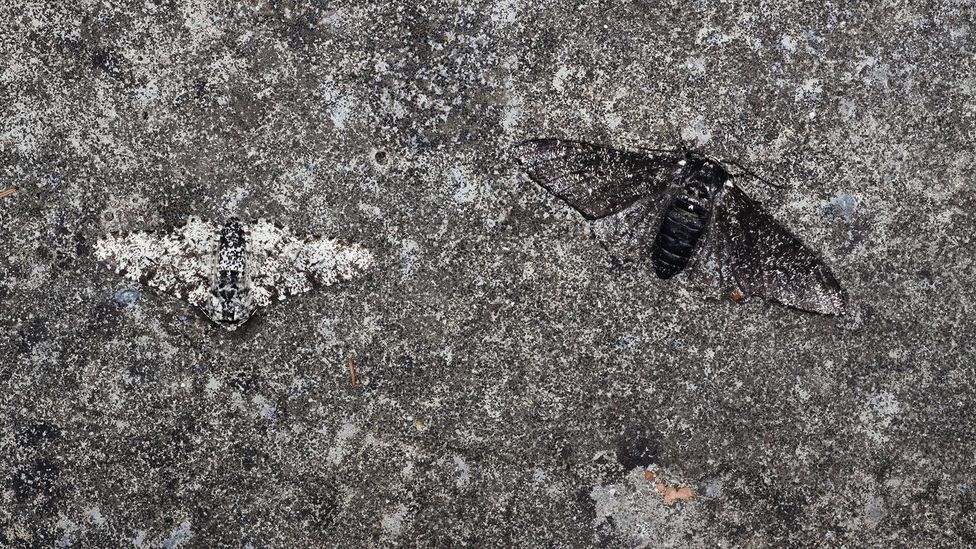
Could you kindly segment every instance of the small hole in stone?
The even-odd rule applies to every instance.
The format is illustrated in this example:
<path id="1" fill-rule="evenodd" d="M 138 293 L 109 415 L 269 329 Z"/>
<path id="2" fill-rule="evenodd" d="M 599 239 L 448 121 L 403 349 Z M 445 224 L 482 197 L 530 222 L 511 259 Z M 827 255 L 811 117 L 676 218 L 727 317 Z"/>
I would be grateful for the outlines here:
<path id="1" fill-rule="evenodd" d="M 379 150 L 374 153 L 374 159 L 376 163 L 381 165 L 386 163 L 387 159 L 387 154 L 384 150 Z"/>
<path id="2" fill-rule="evenodd" d="M 111 211 L 105 211 L 103 214 L 103 219 L 106 221 L 113 221 L 115 217 L 113 212 Z"/>

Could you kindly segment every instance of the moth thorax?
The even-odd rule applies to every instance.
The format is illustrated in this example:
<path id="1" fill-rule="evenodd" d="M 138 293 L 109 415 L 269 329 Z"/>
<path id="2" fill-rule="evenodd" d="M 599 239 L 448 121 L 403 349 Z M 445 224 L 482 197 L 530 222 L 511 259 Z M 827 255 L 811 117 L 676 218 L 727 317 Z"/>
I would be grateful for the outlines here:
<path id="1" fill-rule="evenodd" d="M 724 184 L 728 179 L 728 175 L 722 170 L 714 165 L 712 169 L 704 168 L 690 174 L 685 180 L 683 187 L 684 195 L 690 198 L 697 198 L 701 200 L 710 201 L 717 191 L 722 188 Z"/>
<path id="2" fill-rule="evenodd" d="M 246 240 L 243 227 L 238 224 L 234 224 L 232 220 L 223 227 L 218 244 L 216 272 L 214 280 L 214 292 L 222 297 L 232 298 L 240 295 L 247 289 L 247 280 L 246 273 L 247 263 Z"/>
<path id="3" fill-rule="evenodd" d="M 242 223 L 234 218 L 225 223 L 221 230 L 218 243 L 217 258 L 217 270 L 235 270 L 243 272 L 245 266 L 246 256 L 247 236 L 246 231 Z"/>

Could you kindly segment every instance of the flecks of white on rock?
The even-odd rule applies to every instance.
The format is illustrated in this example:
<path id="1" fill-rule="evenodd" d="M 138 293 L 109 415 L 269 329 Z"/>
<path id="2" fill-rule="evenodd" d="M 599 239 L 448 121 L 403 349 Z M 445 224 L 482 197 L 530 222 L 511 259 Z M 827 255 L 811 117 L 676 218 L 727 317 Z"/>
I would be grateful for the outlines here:
<path id="1" fill-rule="evenodd" d="M 407 506 L 401 503 L 395 509 L 392 513 L 384 514 L 380 521 L 383 529 L 386 534 L 392 537 L 399 536 L 403 529 L 409 511 Z"/>
<path id="2" fill-rule="evenodd" d="M 471 479 L 471 466 L 465 461 L 461 455 L 454 455 L 453 460 L 458 473 L 458 477 L 455 482 L 455 483 L 458 488 L 462 488 L 468 485 Z"/>
<path id="3" fill-rule="evenodd" d="M 346 454 L 350 452 L 349 441 L 359 432 L 359 428 L 354 423 L 346 422 L 340 428 L 336 434 L 333 445 L 328 452 L 328 461 L 332 464 L 337 465 L 341 463 Z"/>
<path id="4" fill-rule="evenodd" d="M 193 533 L 191 527 L 191 523 L 185 520 L 180 523 L 180 525 L 171 532 L 169 537 L 161 541 L 159 546 L 165 549 L 175 549 L 184 546 L 182 545 L 193 537 Z"/>
<path id="5" fill-rule="evenodd" d="M 902 408 L 896 397 L 888 392 L 881 392 L 872 396 L 867 404 L 859 415 L 860 428 L 870 441 L 876 444 L 885 444 L 889 439 L 889 430 L 896 415 L 901 412 Z"/>

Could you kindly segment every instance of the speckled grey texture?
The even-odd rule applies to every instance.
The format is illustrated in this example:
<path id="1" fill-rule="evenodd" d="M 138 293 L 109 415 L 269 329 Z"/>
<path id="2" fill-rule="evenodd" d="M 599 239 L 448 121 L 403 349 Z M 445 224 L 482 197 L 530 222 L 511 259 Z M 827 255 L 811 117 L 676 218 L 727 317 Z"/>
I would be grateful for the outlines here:
<path id="1" fill-rule="evenodd" d="M 0 547 L 605 546 L 964 546 L 976 543 L 976 450 L 974 125 L 976 113 L 974 10 L 971 2 L 838 3 L 624 2 L 425 2 L 419 5 L 296 1 L 77 1 L 68 3 L 9 0 L 0 8 L 0 186 L 20 189 L 0 199 Z M 579 138 L 630 147 L 670 145 L 680 136 L 714 157 L 734 157 L 790 189 L 750 188 L 781 222 L 821 253 L 850 293 L 852 314 L 840 319 L 804 314 L 757 300 L 741 306 L 705 301 L 689 284 L 660 282 L 649 269 L 615 270 L 578 215 L 520 176 L 506 151 L 515 141 L 540 136 Z M 190 215 L 275 219 L 301 232 L 348 238 L 373 249 L 378 263 L 367 277 L 271 306 L 235 333 L 225 333 L 182 302 L 123 281 L 92 259 L 92 241 L 105 232 L 172 225 Z M 649 464 L 659 477 L 694 488 L 695 497 L 668 507 L 642 469 Z M 353 357 L 359 384 L 350 385 L 347 358 Z"/>

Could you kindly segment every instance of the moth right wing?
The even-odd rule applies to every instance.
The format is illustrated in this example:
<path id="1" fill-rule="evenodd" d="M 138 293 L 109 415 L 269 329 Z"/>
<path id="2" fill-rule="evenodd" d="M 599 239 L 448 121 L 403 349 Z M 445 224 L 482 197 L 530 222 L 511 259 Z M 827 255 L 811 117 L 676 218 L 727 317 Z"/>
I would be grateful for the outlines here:
<path id="1" fill-rule="evenodd" d="M 755 201 L 733 184 L 726 189 L 703 247 L 698 254 L 696 263 L 689 273 L 700 278 L 714 297 L 728 296 L 737 301 L 756 295 L 803 310 L 824 314 L 844 314 L 846 307 L 846 294 L 826 264 L 809 248 L 778 223 Z"/>
<path id="2" fill-rule="evenodd" d="M 520 143 L 512 149 L 530 178 L 577 210 L 588 219 L 599 219 L 621 212 L 645 197 L 661 196 L 668 187 L 683 155 L 678 151 L 643 153 L 630 152 L 577 141 L 554 139 L 539 139 Z"/>
<path id="3" fill-rule="evenodd" d="M 276 300 L 280 300 L 309 291 L 315 286 L 327 286 L 351 279 L 372 266 L 374 259 L 370 251 L 356 243 L 313 235 L 309 236 L 296 235 L 288 229 L 263 219 L 258 221 L 251 227 L 250 258 L 253 262 L 251 273 L 252 292 L 256 303 L 260 306 L 266 306 Z"/>

